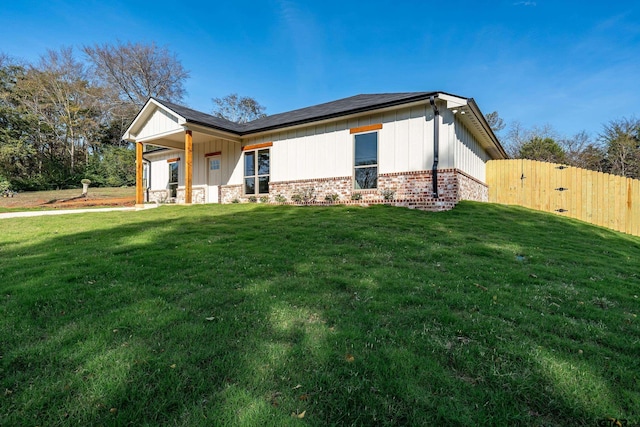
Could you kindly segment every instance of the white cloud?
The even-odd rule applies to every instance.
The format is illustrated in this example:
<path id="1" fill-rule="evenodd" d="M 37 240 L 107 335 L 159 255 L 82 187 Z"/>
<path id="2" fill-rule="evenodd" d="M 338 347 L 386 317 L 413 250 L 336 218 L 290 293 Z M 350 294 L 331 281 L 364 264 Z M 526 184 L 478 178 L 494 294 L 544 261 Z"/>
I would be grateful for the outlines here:
<path id="1" fill-rule="evenodd" d="M 514 6 L 529 6 L 534 7 L 538 4 L 534 1 L 521 1 L 519 2 L 513 3 Z"/>

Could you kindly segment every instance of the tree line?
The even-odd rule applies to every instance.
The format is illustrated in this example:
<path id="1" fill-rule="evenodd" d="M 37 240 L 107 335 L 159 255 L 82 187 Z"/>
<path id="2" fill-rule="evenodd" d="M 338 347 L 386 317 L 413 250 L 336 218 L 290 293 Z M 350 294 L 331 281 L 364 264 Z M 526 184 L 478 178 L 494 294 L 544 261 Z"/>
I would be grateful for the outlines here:
<path id="1" fill-rule="evenodd" d="M 144 103 L 152 96 L 179 103 L 185 93 L 184 82 L 189 75 L 174 54 L 154 44 L 128 43 L 83 46 L 78 53 L 71 48 L 47 51 L 37 63 L 29 63 L 0 54 L 0 182 L 17 190 L 34 190 L 77 187 L 82 179 L 90 179 L 95 186 L 121 186 L 135 183 L 135 153 L 120 137 Z"/>
<path id="2" fill-rule="evenodd" d="M 82 179 L 88 179 L 96 186 L 121 186 L 135 184 L 135 150 L 120 138 L 150 96 L 180 104 L 185 94 L 184 84 L 189 75 L 175 54 L 154 44 L 116 42 L 83 47 L 77 51 L 72 48 L 49 50 L 35 63 L 27 63 L 0 53 L 0 189 L 35 190 L 78 187 Z M 213 115 L 237 122 L 244 122 L 265 116 L 265 108 L 253 98 L 231 94 L 221 98 L 213 98 Z"/>
<path id="3" fill-rule="evenodd" d="M 569 137 L 561 135 L 549 125 L 527 128 L 518 122 L 513 122 L 508 128 L 496 111 L 485 115 L 487 121 L 494 131 L 511 157 L 565 164 L 581 168 L 633 178 L 640 179 L 640 119 L 624 117 L 612 120 L 602 125 L 602 130 L 594 137 L 583 131 Z"/>

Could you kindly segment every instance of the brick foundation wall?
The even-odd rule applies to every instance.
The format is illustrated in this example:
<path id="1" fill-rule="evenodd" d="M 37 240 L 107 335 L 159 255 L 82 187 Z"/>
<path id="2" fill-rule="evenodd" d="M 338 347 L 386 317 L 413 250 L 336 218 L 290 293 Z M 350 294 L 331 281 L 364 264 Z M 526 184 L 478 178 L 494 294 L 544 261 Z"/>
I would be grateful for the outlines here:
<path id="1" fill-rule="evenodd" d="M 220 203 L 225 204 L 231 203 L 235 200 L 242 201 L 248 201 L 248 199 L 243 197 L 242 191 L 242 185 L 221 185 L 220 188 L 220 198 L 219 196 Z"/>
<path id="2" fill-rule="evenodd" d="M 457 170 L 459 190 L 459 200 L 467 200 L 484 202 L 488 202 L 488 186 L 480 181 L 460 171 Z"/>
<path id="3" fill-rule="evenodd" d="M 206 201 L 206 195 L 204 187 L 192 187 L 192 204 L 204 204 Z M 176 202 L 181 204 L 185 202 L 185 188 L 178 188 L 176 195 Z"/>
<path id="4" fill-rule="evenodd" d="M 488 201 L 488 188 L 485 184 L 457 169 L 439 169 L 438 174 L 438 199 L 432 196 L 432 171 L 422 171 L 382 174 L 378 175 L 378 188 L 370 190 L 353 190 L 352 177 L 340 177 L 311 180 L 280 181 L 270 183 L 270 194 L 265 196 L 270 204 L 311 205 L 328 205 L 332 204 L 363 205 L 385 204 L 430 211 L 443 211 L 452 209 L 461 200 Z M 243 185 L 222 185 L 220 189 L 220 202 L 225 204 L 237 201 L 244 203 L 249 202 L 249 197 L 243 194 Z M 205 203 L 204 188 L 193 188 L 193 203 Z M 182 203 L 184 199 L 184 189 L 178 189 L 177 203 Z M 159 195 L 166 194 L 167 189 L 154 192 Z M 357 193 L 360 199 L 353 199 Z M 337 201 L 331 199 L 337 195 Z"/>
<path id="5" fill-rule="evenodd" d="M 169 198 L 169 191 L 165 189 L 161 189 L 163 190 L 150 190 L 148 194 L 148 202 L 154 202 L 163 203 L 168 202 Z"/>
<path id="6" fill-rule="evenodd" d="M 338 177 L 334 178 L 326 178 L 314 180 L 283 181 L 270 183 L 270 192 L 271 198 L 275 201 L 277 196 L 285 197 L 287 201 L 293 201 L 293 197 L 297 194 L 304 198 L 309 198 L 311 202 L 324 202 L 328 196 L 337 195 L 340 200 L 350 200 L 353 185 L 350 177 Z"/>
<path id="7" fill-rule="evenodd" d="M 378 175 L 378 189 L 354 191 L 351 177 L 341 177 L 312 180 L 282 181 L 270 183 L 269 203 L 317 205 L 343 204 L 364 205 L 383 204 L 432 211 L 443 211 L 452 209 L 460 200 L 487 200 L 487 186 L 455 169 L 440 169 L 438 173 L 438 198 L 433 197 L 432 190 L 432 171 L 423 171 L 383 174 Z M 248 202 L 248 197 L 241 195 L 242 189 L 240 185 L 233 193 L 233 197 L 241 202 Z M 294 199 L 295 195 L 307 198 L 299 202 Z M 333 195 L 337 195 L 337 200 L 326 200 Z M 353 199 L 354 194 L 360 194 L 360 199 Z M 229 202 L 223 198 L 223 203 Z"/>

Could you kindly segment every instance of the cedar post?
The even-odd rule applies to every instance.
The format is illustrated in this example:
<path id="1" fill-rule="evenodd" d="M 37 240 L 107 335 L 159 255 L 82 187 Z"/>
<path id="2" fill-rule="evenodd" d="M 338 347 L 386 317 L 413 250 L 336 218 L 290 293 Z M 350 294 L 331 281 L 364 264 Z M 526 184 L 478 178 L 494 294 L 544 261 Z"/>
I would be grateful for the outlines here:
<path id="1" fill-rule="evenodd" d="M 193 166 L 193 145 L 192 130 L 186 130 L 185 133 L 185 204 L 192 204 L 192 188 Z"/>
<path id="2" fill-rule="evenodd" d="M 143 175 L 143 144 L 139 142 L 136 142 L 136 194 L 135 201 L 136 205 L 143 205 L 144 203 Z"/>

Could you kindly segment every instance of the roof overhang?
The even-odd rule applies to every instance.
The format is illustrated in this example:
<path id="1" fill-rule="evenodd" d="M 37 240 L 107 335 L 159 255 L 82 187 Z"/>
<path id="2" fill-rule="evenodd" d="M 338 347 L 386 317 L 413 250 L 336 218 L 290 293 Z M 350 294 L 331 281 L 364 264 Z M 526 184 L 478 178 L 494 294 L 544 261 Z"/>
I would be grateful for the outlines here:
<path id="1" fill-rule="evenodd" d="M 480 110 L 473 98 L 463 98 L 447 94 L 439 93 L 438 98 L 446 102 L 446 108 L 450 110 L 471 132 L 478 140 L 482 146 L 493 159 L 509 158 L 509 157 Z"/>

